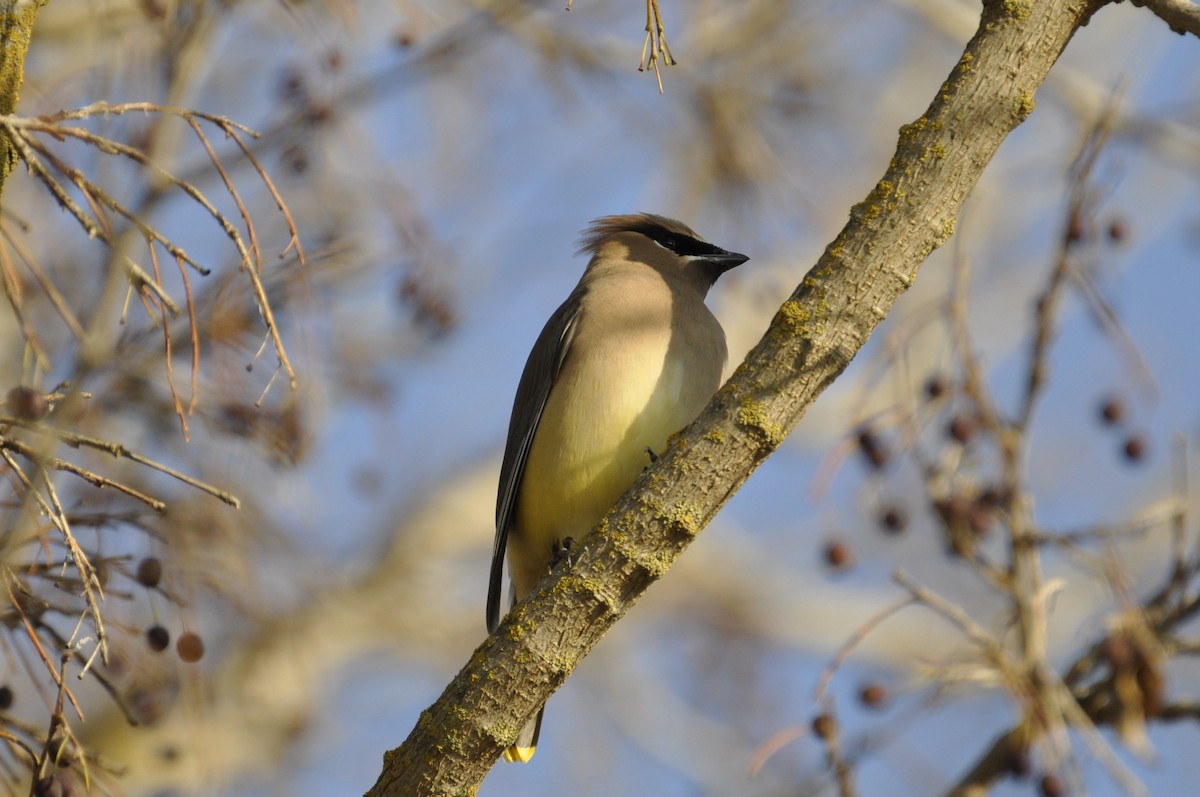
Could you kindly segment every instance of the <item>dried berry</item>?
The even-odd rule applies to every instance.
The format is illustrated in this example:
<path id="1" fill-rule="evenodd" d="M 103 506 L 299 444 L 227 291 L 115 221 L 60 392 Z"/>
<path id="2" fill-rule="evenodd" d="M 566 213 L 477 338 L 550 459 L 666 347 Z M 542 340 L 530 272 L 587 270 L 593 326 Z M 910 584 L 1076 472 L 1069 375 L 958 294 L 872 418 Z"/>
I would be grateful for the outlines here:
<path id="1" fill-rule="evenodd" d="M 1109 426 L 1117 425 L 1126 415 L 1126 409 L 1124 404 L 1119 398 L 1113 397 L 1109 397 L 1102 402 L 1100 408 L 1100 418 L 1103 424 Z"/>
<path id="2" fill-rule="evenodd" d="M 824 550 L 824 558 L 827 564 L 832 568 L 838 570 L 842 570 L 849 567 L 853 561 L 853 556 L 851 550 L 847 544 L 841 541 L 834 540 L 827 543 Z"/>
<path id="3" fill-rule="evenodd" d="M 200 636 L 192 632 L 186 632 L 180 636 L 176 644 L 177 653 L 182 661 L 189 663 L 193 663 L 198 661 L 204 656 L 204 646 L 203 641 Z"/>
<path id="4" fill-rule="evenodd" d="M 969 522 L 970 514 L 973 508 L 974 502 L 961 493 L 955 493 L 944 499 L 938 500 L 933 503 L 933 507 L 946 526 L 960 527 Z"/>
<path id="5" fill-rule="evenodd" d="M 960 444 L 965 444 L 974 436 L 976 428 L 974 422 L 969 416 L 963 415 L 956 415 L 950 422 L 947 427 L 947 435 Z"/>
<path id="6" fill-rule="evenodd" d="M 908 520 L 907 514 L 903 507 L 896 505 L 886 505 L 879 514 L 879 521 L 880 525 L 885 532 L 893 535 L 902 533 L 907 528 Z"/>
<path id="7" fill-rule="evenodd" d="M 1043 797 L 1062 797 L 1067 793 L 1061 781 L 1055 774 L 1047 774 L 1040 780 L 1040 791 Z"/>
<path id="8" fill-rule="evenodd" d="M 7 409 L 13 416 L 26 421 L 36 421 L 44 417 L 49 412 L 49 403 L 45 396 L 32 388 L 25 386 L 18 386 L 9 390 L 6 395 L 5 402 Z"/>
<path id="9" fill-rule="evenodd" d="M 139 561 L 136 572 L 136 579 L 142 585 L 148 588 L 154 588 L 160 583 L 162 576 L 163 570 L 161 561 L 155 557 L 147 557 Z"/>
<path id="10" fill-rule="evenodd" d="M 987 486 L 979 495 L 977 500 L 980 504 L 995 509 L 1005 509 L 1012 501 L 1012 492 L 1005 486 L 992 484 Z"/>
<path id="11" fill-rule="evenodd" d="M 868 682 L 861 687 L 859 694 L 860 702 L 865 706 L 869 708 L 878 708 L 882 706 L 886 703 L 888 697 L 886 688 L 881 684 L 877 682 Z"/>
<path id="12" fill-rule="evenodd" d="M 169 646 L 170 640 L 170 633 L 166 628 L 160 625 L 154 625 L 146 630 L 146 640 L 149 647 L 156 652 L 162 652 Z"/>
<path id="13" fill-rule="evenodd" d="M 885 466 L 890 458 L 886 445 L 873 430 L 868 427 L 864 427 L 858 432 L 857 439 L 859 450 L 864 459 L 871 468 L 878 470 Z"/>
<path id="14" fill-rule="evenodd" d="M 811 725 L 811 729 L 814 735 L 823 740 L 829 739 L 836 732 L 836 723 L 832 715 L 826 713 L 822 713 L 813 718 Z"/>
<path id="15" fill-rule="evenodd" d="M 1123 447 L 1123 453 L 1126 460 L 1132 463 L 1140 462 L 1145 458 L 1147 451 L 1147 446 L 1144 438 L 1138 435 L 1131 435 L 1126 441 Z"/>

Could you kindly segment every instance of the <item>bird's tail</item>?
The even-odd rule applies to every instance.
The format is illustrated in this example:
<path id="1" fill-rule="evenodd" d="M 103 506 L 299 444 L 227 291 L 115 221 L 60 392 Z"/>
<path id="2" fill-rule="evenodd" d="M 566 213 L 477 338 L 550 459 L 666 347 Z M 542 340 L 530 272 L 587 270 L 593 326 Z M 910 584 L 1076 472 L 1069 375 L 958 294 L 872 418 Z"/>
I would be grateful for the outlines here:
<path id="1" fill-rule="evenodd" d="M 535 752 L 540 732 L 544 711 L 544 706 L 532 721 L 523 728 L 514 745 L 506 749 L 503 755 L 506 762 L 513 762 L 528 763 L 532 758 Z"/>

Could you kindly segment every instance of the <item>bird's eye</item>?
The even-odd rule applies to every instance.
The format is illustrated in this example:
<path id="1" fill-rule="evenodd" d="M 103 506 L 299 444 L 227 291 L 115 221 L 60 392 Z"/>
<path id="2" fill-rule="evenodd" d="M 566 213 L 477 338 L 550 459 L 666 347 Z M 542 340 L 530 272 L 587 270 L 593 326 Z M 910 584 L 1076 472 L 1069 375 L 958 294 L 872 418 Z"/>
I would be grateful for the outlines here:
<path id="1" fill-rule="evenodd" d="M 679 242 L 675 235 L 664 235 L 661 240 L 661 244 L 666 248 L 673 251 L 677 250 Z"/>

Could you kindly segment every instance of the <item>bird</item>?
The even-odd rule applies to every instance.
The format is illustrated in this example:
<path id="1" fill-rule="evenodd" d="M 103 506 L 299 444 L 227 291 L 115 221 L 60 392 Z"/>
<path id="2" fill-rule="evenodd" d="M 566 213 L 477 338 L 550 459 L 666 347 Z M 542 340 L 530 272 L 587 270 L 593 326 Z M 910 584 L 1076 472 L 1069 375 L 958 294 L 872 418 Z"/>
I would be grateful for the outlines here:
<path id="1" fill-rule="evenodd" d="M 545 324 L 529 355 L 516 391 L 501 467 L 496 508 L 496 527 L 485 618 L 489 634 L 499 626 L 503 571 L 507 560 L 512 604 L 529 594 L 566 548 L 590 532 L 675 434 L 695 419 L 719 387 L 728 352 L 723 329 L 703 300 L 720 275 L 750 259 L 709 243 L 683 223 L 657 214 L 639 213 L 599 217 L 584 230 L 578 254 L 591 257 L 576 287 Z M 504 753 L 505 761 L 529 762 L 536 750 L 544 706 Z"/>

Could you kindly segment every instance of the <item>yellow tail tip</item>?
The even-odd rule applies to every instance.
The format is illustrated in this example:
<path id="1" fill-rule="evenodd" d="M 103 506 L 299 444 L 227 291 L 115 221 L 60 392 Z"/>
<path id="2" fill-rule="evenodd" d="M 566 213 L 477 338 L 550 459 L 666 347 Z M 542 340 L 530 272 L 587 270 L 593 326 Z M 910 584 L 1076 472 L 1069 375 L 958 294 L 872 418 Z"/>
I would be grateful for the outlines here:
<path id="1" fill-rule="evenodd" d="M 527 763 L 531 760 L 536 750 L 536 746 L 520 747 L 522 746 L 514 746 L 506 749 L 503 755 L 505 761 L 510 763 L 514 762 Z"/>

